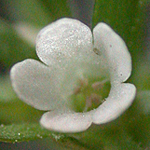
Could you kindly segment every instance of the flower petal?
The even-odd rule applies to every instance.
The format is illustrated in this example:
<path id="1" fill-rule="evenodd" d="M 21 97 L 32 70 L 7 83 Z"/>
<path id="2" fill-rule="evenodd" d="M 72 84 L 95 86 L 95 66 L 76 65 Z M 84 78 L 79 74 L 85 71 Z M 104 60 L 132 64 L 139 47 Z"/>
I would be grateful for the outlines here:
<path id="1" fill-rule="evenodd" d="M 72 59 L 73 56 L 76 59 L 83 59 L 87 57 L 87 55 L 93 53 L 92 48 L 92 34 L 90 28 L 85 25 L 79 21 L 74 19 L 65 18 L 54 22 L 41 30 L 37 37 L 36 46 L 36 48 L 37 54 L 42 61 L 48 65 L 52 64 L 54 65 L 58 64 L 63 66 L 67 63 L 61 63 L 65 60 Z"/>
<path id="2" fill-rule="evenodd" d="M 135 86 L 132 84 L 126 83 L 124 83 L 117 86 L 112 87 L 112 88 L 108 97 L 105 102 L 96 109 L 94 114 L 93 117 L 93 123 L 97 124 L 101 124 L 106 123 L 115 119 L 123 113 L 132 103 L 135 96 L 136 90 Z"/>
<path id="3" fill-rule="evenodd" d="M 41 125 L 46 128 L 50 130 L 54 130 L 55 131 L 68 133 L 71 132 L 71 133 L 76 132 L 80 132 L 86 130 L 92 123 L 91 116 L 92 118 L 92 113 L 77 113 L 68 111 L 60 113 L 62 112 L 59 111 L 50 111 L 52 112 L 48 112 L 43 115 L 40 121 Z"/>
<path id="4" fill-rule="evenodd" d="M 61 105 L 63 102 L 63 95 L 60 99 L 61 92 L 60 84 L 61 80 L 61 75 L 58 80 L 57 75 L 54 69 L 53 70 L 49 67 L 48 67 L 41 63 L 35 60 L 29 59 L 23 61 L 18 63 L 12 67 L 11 71 L 11 75 L 12 85 L 19 98 L 28 104 L 38 109 L 43 110 L 48 110 L 53 109 L 59 105 Z M 57 70 L 58 75 L 59 74 L 59 70 Z"/>
<path id="5" fill-rule="evenodd" d="M 110 71 L 111 78 L 111 82 L 123 82 L 127 80 L 131 73 L 131 58 L 126 45 L 120 36 L 113 31 L 107 24 L 103 23 L 99 23 L 94 29 L 93 33 L 94 35 L 94 47 L 97 49 L 98 53 L 101 53 L 105 55 L 107 60 L 108 60 Z"/>

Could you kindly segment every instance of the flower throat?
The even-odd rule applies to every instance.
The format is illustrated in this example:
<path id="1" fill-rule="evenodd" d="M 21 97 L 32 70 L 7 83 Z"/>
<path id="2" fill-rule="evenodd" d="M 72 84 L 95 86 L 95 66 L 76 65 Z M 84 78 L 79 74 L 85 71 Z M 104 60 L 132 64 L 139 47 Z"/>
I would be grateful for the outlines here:
<path id="1" fill-rule="evenodd" d="M 96 108 L 106 100 L 104 99 L 108 96 L 110 89 L 110 84 L 109 80 L 105 79 L 91 79 L 89 80 L 85 78 L 86 79 L 79 79 L 78 82 L 77 86 L 74 89 L 73 93 L 70 97 L 71 105 L 72 109 L 77 112 L 86 112 Z"/>

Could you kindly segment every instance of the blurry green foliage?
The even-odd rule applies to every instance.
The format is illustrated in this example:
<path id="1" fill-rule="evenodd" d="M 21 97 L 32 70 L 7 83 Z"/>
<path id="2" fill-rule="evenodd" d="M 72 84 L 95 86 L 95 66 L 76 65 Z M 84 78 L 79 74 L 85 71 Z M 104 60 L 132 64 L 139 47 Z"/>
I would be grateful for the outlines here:
<path id="1" fill-rule="evenodd" d="M 9 9 L 10 13 L 9 14 L 13 21 L 21 21 L 30 23 L 35 25 L 36 26 L 42 26 L 42 27 L 48 24 L 54 20 L 58 19 L 58 18 L 67 16 L 67 17 L 71 16 L 71 12 L 70 11 L 68 3 L 67 5 L 67 0 L 20 0 L 22 1 L 18 0 L 9 1 L 11 0 L 6 0 L 5 2 L 6 6 L 8 6 L 10 10 Z"/>
<path id="2" fill-rule="evenodd" d="M 29 45 L 19 37 L 13 27 L 2 20 L 0 20 L 0 53 L 0 61 L 4 66 L 9 68 L 11 66 L 15 63 L 24 59 L 30 57 L 36 58 L 35 50 Z"/>
<path id="3" fill-rule="evenodd" d="M 136 66 L 134 76 L 132 78 L 132 82 L 134 82 L 138 90 L 150 90 L 150 61 L 142 60 L 140 64 Z"/>
<path id="4" fill-rule="evenodd" d="M 11 82 L 9 76 L 0 76 L 0 102 L 3 102 L 14 101 L 12 100 L 17 99 L 17 97 L 11 85 Z"/>

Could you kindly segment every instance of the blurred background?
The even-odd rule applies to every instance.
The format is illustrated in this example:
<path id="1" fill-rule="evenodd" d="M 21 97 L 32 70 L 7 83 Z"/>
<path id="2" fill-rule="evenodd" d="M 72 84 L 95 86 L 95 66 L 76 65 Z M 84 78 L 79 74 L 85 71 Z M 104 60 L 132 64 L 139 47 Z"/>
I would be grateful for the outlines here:
<path id="1" fill-rule="evenodd" d="M 105 0 L 107 1 L 97 0 L 97 6 L 94 0 L 0 0 L 0 125 L 7 125 L 28 122 L 38 122 L 42 112 L 34 109 L 21 102 L 17 97 L 12 89 L 9 77 L 9 73 L 10 69 L 14 64 L 27 58 L 39 59 L 37 58 L 35 50 L 35 38 L 40 29 L 52 22 L 63 17 L 70 17 L 79 19 L 92 29 L 98 22 L 103 21 L 109 24 L 121 35 L 128 45 L 130 53 L 131 53 L 133 62 L 133 73 L 128 82 L 131 82 L 135 84 L 137 88 L 137 97 L 132 107 L 121 117 L 117 121 L 101 127 L 93 126 L 86 135 L 85 139 L 83 135 L 74 135 L 72 136 L 83 138 L 82 142 L 85 143 L 86 138 L 93 139 L 98 143 L 94 137 L 93 131 L 98 132 L 97 136 L 101 142 L 98 144 L 101 146 L 93 149 L 100 149 L 98 148 L 109 150 L 114 149 L 118 150 L 126 149 L 130 150 L 137 149 L 150 150 L 150 1 L 146 0 L 124 0 L 126 6 L 124 11 L 120 8 L 124 8 L 122 1 L 115 2 L 112 0 Z M 8 143 L 0 142 L 0 150 L 21 150 L 25 149 L 36 150 L 45 150 L 66 149 L 63 147 L 58 145 L 57 142 L 48 138 L 28 142 L 16 143 Z M 127 14 L 125 18 L 127 20 L 122 20 L 124 12 Z M 129 148 L 124 144 L 130 144 Z M 118 126 L 122 126 L 118 129 L 117 131 Z M 128 23 L 128 26 L 124 25 Z"/>

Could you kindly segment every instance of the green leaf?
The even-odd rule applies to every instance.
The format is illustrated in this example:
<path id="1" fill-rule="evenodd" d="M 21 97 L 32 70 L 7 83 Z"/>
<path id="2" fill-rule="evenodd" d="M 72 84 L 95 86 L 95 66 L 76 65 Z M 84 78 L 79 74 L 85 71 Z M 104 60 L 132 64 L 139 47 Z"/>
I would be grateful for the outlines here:
<path id="1" fill-rule="evenodd" d="M 110 25 L 125 41 L 133 57 L 134 64 L 136 61 L 140 56 L 143 52 L 143 49 L 145 30 L 144 31 L 145 26 L 145 22 L 142 20 L 145 20 L 146 15 L 145 14 L 145 0 L 119 0 L 115 1 L 111 0 L 96 0 L 95 5 L 95 7 L 93 15 L 93 28 L 97 23 L 102 22 L 104 22 Z"/>
<path id="2" fill-rule="evenodd" d="M 29 124 L 20 124 L 6 125 L 8 126 L 2 125 L 0 127 L 0 141 L 5 142 L 11 142 L 15 143 L 16 142 L 20 142 L 32 140 L 41 139 L 48 137 L 54 140 L 59 144 L 63 146 L 74 150 L 79 149 L 86 150 L 90 149 L 99 150 L 100 148 L 103 150 L 103 149 L 107 149 L 111 150 L 118 149 L 126 150 L 127 149 L 138 150 L 142 150 L 142 148 L 140 148 L 138 144 L 131 140 L 131 136 L 130 138 L 122 129 L 119 133 L 117 132 L 121 130 L 115 129 L 103 130 L 99 128 L 95 128 L 89 132 L 81 133 L 79 133 L 77 138 L 77 135 L 72 136 L 68 134 L 64 134 L 52 132 L 42 128 L 39 124 L 35 123 Z M 92 143 L 94 145 L 89 145 Z M 103 142 L 103 147 L 101 146 L 102 144 Z"/>
<path id="3" fill-rule="evenodd" d="M 56 133 L 52 132 L 42 128 L 38 123 L 32 123 L 34 124 L 29 123 L 31 124 L 20 124 L 6 125 L 8 126 L 2 125 L 0 127 L 0 141 L 5 142 L 11 142 L 11 143 L 27 141 L 31 140 L 42 139 L 48 137 L 49 137 L 54 140 L 59 144 L 65 147 L 72 149 L 77 149 L 86 150 L 87 148 L 75 138 L 69 136 L 64 134 Z"/>
<path id="4" fill-rule="evenodd" d="M 48 131 L 43 129 L 38 125 L 40 124 L 34 124 L 36 123 L 32 124 L 31 123 L 29 124 L 21 124 L 5 125 L 1 124 L 0 129 L 0 141 L 7 142 L 17 142 L 33 140 L 41 138 L 50 136 L 50 132 L 46 132 Z"/>

